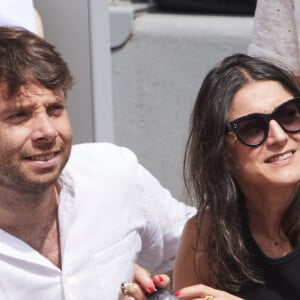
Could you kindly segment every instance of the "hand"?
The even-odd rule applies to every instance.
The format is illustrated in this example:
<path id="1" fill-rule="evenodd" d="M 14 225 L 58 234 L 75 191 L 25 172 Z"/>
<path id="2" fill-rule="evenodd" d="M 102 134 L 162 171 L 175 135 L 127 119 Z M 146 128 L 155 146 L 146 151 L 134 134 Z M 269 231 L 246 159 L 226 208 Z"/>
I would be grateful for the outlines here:
<path id="1" fill-rule="evenodd" d="M 148 271 L 136 264 L 134 267 L 134 275 L 132 283 L 126 285 L 126 294 L 121 295 L 120 299 L 129 300 L 146 300 L 145 293 L 150 293 L 156 290 L 156 287 L 165 288 L 169 286 L 170 282 L 170 278 L 164 274 L 153 275 L 152 277 Z"/>
<path id="2" fill-rule="evenodd" d="M 175 296 L 179 298 L 179 299 L 200 300 L 241 300 L 243 299 L 228 293 L 221 290 L 215 289 L 208 286 L 201 284 L 197 284 L 199 285 L 195 285 L 183 288 L 175 292 Z"/>

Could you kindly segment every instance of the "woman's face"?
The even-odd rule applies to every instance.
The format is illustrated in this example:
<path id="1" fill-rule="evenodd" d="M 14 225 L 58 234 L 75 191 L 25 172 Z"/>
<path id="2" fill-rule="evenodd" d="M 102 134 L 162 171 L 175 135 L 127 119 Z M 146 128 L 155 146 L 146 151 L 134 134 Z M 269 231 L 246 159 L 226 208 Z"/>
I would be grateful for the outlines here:
<path id="1" fill-rule="evenodd" d="M 233 172 L 242 189 L 245 187 L 258 187 L 262 186 L 264 188 L 278 186 L 285 186 L 298 183 L 300 179 L 300 133 L 286 133 L 274 119 L 269 122 L 269 131 L 266 140 L 260 145 L 256 147 L 250 147 L 241 143 L 231 131 L 227 136 L 226 140 L 229 154 L 233 163 Z M 275 81 L 254 81 L 240 89 L 235 95 L 230 106 L 228 121 L 231 121 L 246 115 L 254 113 L 270 113 L 281 104 L 293 98 L 292 94 L 283 88 L 281 84 Z"/>

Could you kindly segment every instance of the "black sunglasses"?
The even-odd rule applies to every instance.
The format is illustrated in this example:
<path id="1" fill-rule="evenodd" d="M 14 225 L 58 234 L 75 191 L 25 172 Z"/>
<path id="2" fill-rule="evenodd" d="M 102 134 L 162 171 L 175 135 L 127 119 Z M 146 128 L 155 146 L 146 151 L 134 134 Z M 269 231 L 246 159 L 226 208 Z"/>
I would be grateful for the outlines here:
<path id="1" fill-rule="evenodd" d="M 268 135 L 269 129 L 269 124 L 270 120 L 275 120 L 281 127 L 285 132 L 291 133 L 295 133 L 300 131 L 300 96 L 285 102 L 276 108 L 273 112 L 269 114 L 255 113 L 244 116 L 234 120 L 225 124 L 225 130 L 228 132 L 233 131 L 239 141 L 243 144 L 247 146 L 254 147 L 261 145 L 266 139 Z"/>

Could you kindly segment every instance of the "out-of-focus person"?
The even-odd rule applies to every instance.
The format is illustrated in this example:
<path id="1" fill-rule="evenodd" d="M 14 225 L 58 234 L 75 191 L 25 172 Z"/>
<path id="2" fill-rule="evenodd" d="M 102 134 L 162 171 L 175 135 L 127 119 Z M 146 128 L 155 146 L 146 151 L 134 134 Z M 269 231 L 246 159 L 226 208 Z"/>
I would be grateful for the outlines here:
<path id="1" fill-rule="evenodd" d="M 34 4 L 32 0 L 0 0 L 0 26 L 10 26 L 21 27 L 25 28 L 30 31 L 39 35 L 40 36 L 44 36 L 42 21 L 38 11 L 35 9 Z"/>
<path id="2" fill-rule="evenodd" d="M 254 25 L 251 43 L 248 50 L 248 54 L 254 56 L 264 57 L 271 59 L 275 62 L 280 62 L 287 66 L 299 79 L 300 75 L 300 0 L 258 0 L 257 3 L 254 19 Z"/>

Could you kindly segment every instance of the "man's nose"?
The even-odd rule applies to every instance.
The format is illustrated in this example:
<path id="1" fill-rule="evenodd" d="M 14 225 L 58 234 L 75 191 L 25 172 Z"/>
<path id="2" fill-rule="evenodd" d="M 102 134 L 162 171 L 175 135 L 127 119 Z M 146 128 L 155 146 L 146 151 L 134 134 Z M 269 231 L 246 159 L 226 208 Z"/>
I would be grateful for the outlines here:
<path id="1" fill-rule="evenodd" d="M 50 141 L 54 139 L 57 135 L 57 132 L 53 119 L 46 114 L 48 113 L 43 113 L 41 114 L 35 118 L 32 130 L 32 139 L 35 141 Z"/>

